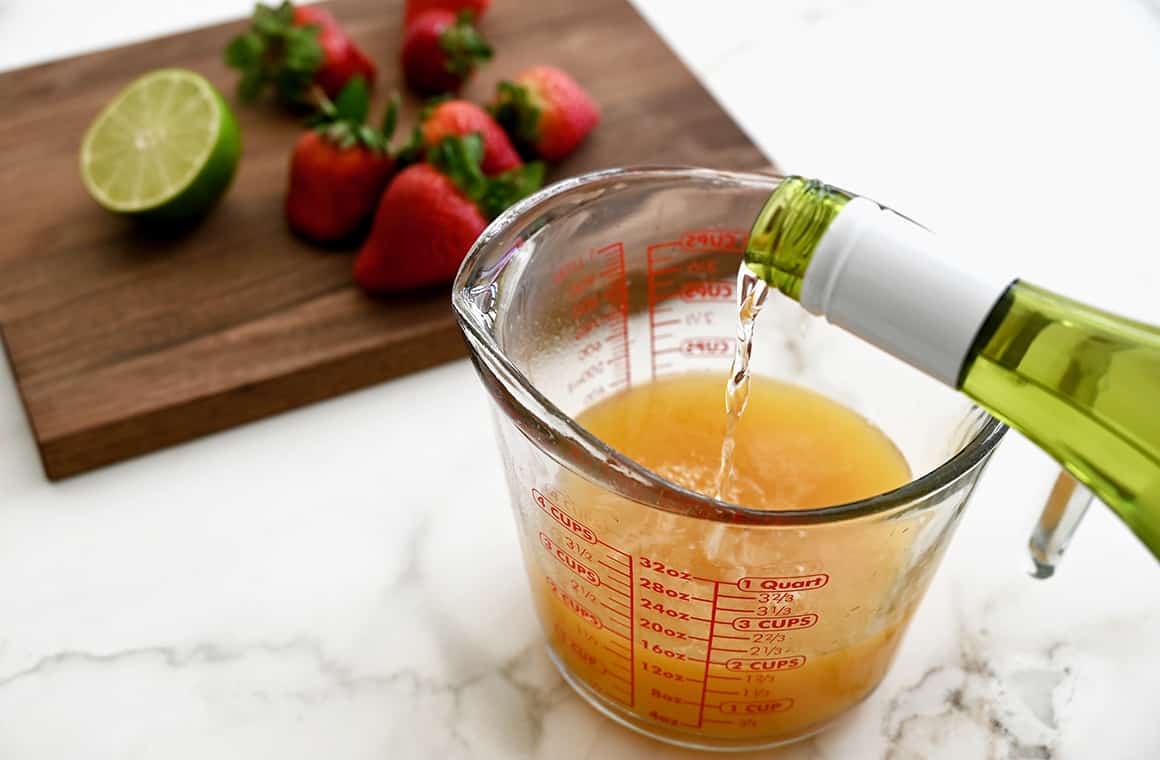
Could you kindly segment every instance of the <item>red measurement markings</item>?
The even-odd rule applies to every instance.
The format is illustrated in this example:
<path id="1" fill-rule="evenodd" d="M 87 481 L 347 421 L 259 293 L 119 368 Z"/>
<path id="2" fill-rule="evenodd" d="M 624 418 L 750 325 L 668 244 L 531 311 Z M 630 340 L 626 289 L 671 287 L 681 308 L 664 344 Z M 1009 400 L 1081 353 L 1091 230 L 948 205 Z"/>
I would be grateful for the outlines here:
<path id="1" fill-rule="evenodd" d="M 648 274 L 648 292 L 650 312 L 650 355 L 654 379 L 660 370 L 671 368 L 671 363 L 658 360 L 658 330 L 679 325 L 681 320 L 675 317 L 675 309 L 663 303 L 676 293 L 667 276 L 679 272 L 678 264 L 682 247 L 680 240 L 648 245 L 647 252 Z"/>
<path id="2" fill-rule="evenodd" d="M 647 247 L 650 320 L 650 358 L 654 377 L 674 369 L 676 359 L 717 358 L 730 356 L 733 349 L 730 337 L 707 335 L 678 339 L 678 326 L 712 333 L 721 304 L 731 304 L 735 298 L 735 285 L 730 281 L 737 265 L 736 255 L 743 252 L 746 236 L 742 230 L 689 230 L 678 239 L 654 244 Z M 698 309 L 696 304 L 705 304 L 709 309 Z"/>
<path id="3" fill-rule="evenodd" d="M 704 337 L 686 338 L 682 340 L 677 351 L 686 358 L 715 358 L 731 356 L 733 352 L 734 339 L 721 336 L 715 337 Z"/>
<path id="4" fill-rule="evenodd" d="M 658 688 L 652 687 L 650 690 L 650 696 L 663 701 L 678 705 L 696 705 L 697 703 Z"/>
<path id="5" fill-rule="evenodd" d="M 819 617 L 816 613 L 802 613 L 797 615 L 776 617 L 739 617 L 732 620 L 731 624 L 734 629 L 741 631 L 783 631 L 807 629 L 817 624 Z"/>
<path id="6" fill-rule="evenodd" d="M 735 288 L 734 284 L 724 281 L 686 281 L 679 287 L 678 294 L 679 299 L 686 302 L 715 302 L 730 303 L 734 301 L 735 296 L 734 292 Z"/>
<path id="7" fill-rule="evenodd" d="M 549 576 L 545 576 L 545 580 L 553 594 L 571 611 L 587 623 L 599 630 L 604 627 L 603 623 L 599 616 L 594 613 L 558 586 Z"/>
<path id="8" fill-rule="evenodd" d="M 821 588 L 827 585 L 829 581 L 829 575 L 825 573 L 817 573 L 809 575 L 777 577 L 744 577 L 738 580 L 736 585 L 740 590 L 753 592 L 762 591 L 774 592 L 781 591 L 803 591 Z M 749 598 L 747 597 L 733 597 L 737 598 Z"/>
<path id="9" fill-rule="evenodd" d="M 628 296 L 623 243 L 617 242 L 590 251 L 562 263 L 553 274 L 553 282 L 572 303 L 570 316 L 574 325 L 572 337 L 575 342 L 577 372 L 567 381 L 568 393 L 581 393 L 583 403 L 592 403 L 612 391 L 630 384 L 631 371 L 628 353 Z"/>
<path id="10" fill-rule="evenodd" d="M 659 723 L 676 727 L 693 728 L 698 728 L 697 725 L 688 723 L 667 715 L 662 714 L 655 710 L 648 712 L 648 717 Z"/>
<path id="11" fill-rule="evenodd" d="M 536 489 L 532 487 L 531 492 L 533 500 L 538 506 L 556 522 L 573 534 L 590 544 L 598 543 L 596 535 L 591 529 L 570 515 Z"/>
<path id="12" fill-rule="evenodd" d="M 772 700 L 750 702 L 734 701 L 722 702 L 718 707 L 723 713 L 734 714 L 761 715 L 784 711 L 793 707 L 794 699 L 786 697 Z"/>
<path id="13" fill-rule="evenodd" d="M 735 253 L 744 253 L 748 232 L 743 229 L 711 228 L 686 231 L 681 237 L 680 244 L 687 250 L 710 250 Z"/>
<path id="14" fill-rule="evenodd" d="M 704 711 L 707 695 L 707 688 L 709 677 L 709 673 L 713 650 L 713 639 L 716 623 L 716 612 L 719 584 L 714 581 L 711 605 L 711 614 L 709 632 L 708 636 L 709 640 L 706 646 L 705 664 L 702 679 L 702 687 L 698 710 L 698 728 L 704 724 Z"/>
<path id="15" fill-rule="evenodd" d="M 605 257 L 609 262 L 601 275 L 612 280 L 608 290 L 610 304 L 615 299 L 615 318 L 610 321 L 611 329 L 604 341 L 614 349 L 614 356 L 610 363 L 620 365 L 623 377 L 609 383 L 611 388 L 631 386 L 631 370 L 628 351 L 628 298 L 627 277 L 623 244 L 618 242 L 597 250 L 596 255 Z"/>
<path id="16" fill-rule="evenodd" d="M 553 541 L 553 539 L 543 532 L 539 532 L 540 542 L 547 552 L 561 564 L 582 578 L 588 583 L 594 586 L 601 586 L 601 578 L 597 572 L 567 552 Z"/>
<path id="17" fill-rule="evenodd" d="M 785 657 L 760 659 L 738 658 L 731 658 L 722 663 L 727 670 L 735 672 L 757 672 L 761 673 L 772 672 L 778 672 L 796 669 L 804 666 L 806 662 L 806 657 L 802 655 L 794 655 Z"/>

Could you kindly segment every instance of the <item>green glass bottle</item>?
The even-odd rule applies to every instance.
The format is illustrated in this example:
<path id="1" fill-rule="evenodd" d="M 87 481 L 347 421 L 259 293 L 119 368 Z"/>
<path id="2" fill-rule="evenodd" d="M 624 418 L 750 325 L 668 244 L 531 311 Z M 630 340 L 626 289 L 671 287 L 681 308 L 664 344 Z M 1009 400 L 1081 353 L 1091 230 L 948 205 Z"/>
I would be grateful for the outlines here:
<path id="1" fill-rule="evenodd" d="M 1115 512 L 1158 558 L 1160 554 L 1160 329 L 1098 310 L 1022 281 L 991 281 L 958 269 L 951 259 L 938 255 L 938 240 L 922 227 L 877 204 L 814 181 L 786 178 L 765 204 L 751 232 L 745 262 L 758 276 L 808 309 L 954 387 L 1041 447 Z"/>

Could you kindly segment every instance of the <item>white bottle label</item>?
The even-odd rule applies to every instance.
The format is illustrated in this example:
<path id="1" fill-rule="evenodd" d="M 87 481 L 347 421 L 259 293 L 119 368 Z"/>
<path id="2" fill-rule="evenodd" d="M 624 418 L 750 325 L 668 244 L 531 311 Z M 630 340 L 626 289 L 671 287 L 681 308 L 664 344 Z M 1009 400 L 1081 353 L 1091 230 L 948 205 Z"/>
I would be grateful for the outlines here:
<path id="1" fill-rule="evenodd" d="M 851 199 L 828 227 L 811 259 L 802 287 L 800 302 L 807 309 L 945 383 L 956 388 L 966 358 L 980 327 L 1012 280 L 992 278 L 963 269 L 959 263 L 941 253 L 938 240 L 932 233 L 865 198 Z"/>

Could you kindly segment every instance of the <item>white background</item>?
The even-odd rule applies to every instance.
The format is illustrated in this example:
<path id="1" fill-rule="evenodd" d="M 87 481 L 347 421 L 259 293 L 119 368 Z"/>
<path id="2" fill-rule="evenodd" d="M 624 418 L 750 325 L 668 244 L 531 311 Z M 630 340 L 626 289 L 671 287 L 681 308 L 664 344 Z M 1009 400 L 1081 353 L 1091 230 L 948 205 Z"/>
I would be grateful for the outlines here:
<path id="1" fill-rule="evenodd" d="M 539 654 L 482 390 L 465 362 L 461 362 L 55 485 L 44 481 L 6 364 L 0 371 L 0 758 L 685 757 L 611 726 L 566 694 Z M 1160 229 L 1158 225 L 1160 4 L 1145 0 L 923 2 L 919 0 L 637 1 L 637 5 L 757 143 L 787 169 L 860 190 L 962 240 L 974 266 L 1013 273 L 1137 318 L 1160 324 Z M 1026 578 L 1025 540 L 1053 473 L 1048 460 L 1013 434 L 996 456 L 887 682 L 851 720 L 797 749 L 763 758 L 1156 758 L 1160 752 L 1153 686 L 1160 681 L 1160 568 L 1104 508 L 1093 509 L 1055 580 L 1042 584 Z M 12 68 L 246 14 L 249 2 L 6 0 L 0 7 L 0 68 Z M 471 641 L 465 656 L 450 659 L 429 634 L 436 625 L 460 626 Z"/>

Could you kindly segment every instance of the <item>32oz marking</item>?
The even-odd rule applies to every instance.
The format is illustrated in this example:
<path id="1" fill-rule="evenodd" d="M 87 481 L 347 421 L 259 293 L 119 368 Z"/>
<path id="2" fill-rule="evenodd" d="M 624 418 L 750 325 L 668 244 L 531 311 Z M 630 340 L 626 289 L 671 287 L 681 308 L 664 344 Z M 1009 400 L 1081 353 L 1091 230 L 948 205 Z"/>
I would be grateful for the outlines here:
<path id="1" fill-rule="evenodd" d="M 658 573 L 662 573 L 671 577 L 683 580 L 694 580 L 690 572 L 669 567 L 662 561 L 656 560 L 642 556 L 639 560 L 640 565 L 645 569 Z"/>

